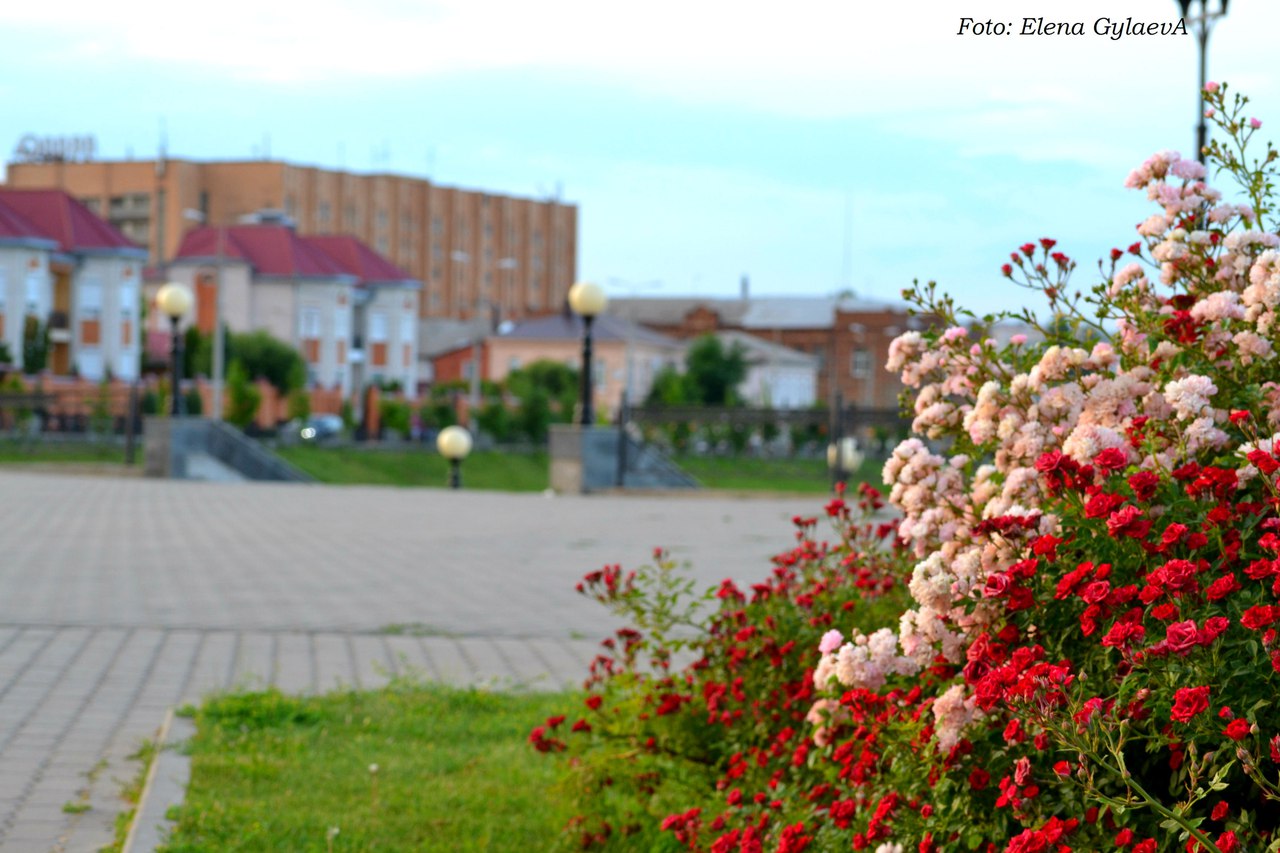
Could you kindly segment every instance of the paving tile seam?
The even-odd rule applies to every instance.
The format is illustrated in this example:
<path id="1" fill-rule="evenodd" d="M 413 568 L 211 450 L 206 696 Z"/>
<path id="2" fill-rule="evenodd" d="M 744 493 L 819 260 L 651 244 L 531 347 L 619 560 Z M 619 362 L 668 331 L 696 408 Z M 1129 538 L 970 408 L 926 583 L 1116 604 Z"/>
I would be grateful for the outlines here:
<path id="1" fill-rule="evenodd" d="M 83 697 L 61 730 L 55 741 L 62 742 L 77 720 L 101 689 L 116 659 L 135 632 L 131 631 L 121 637 L 111 655 L 111 663 L 101 667 L 89 690 Z M 0 845 L 12 829 L 21 810 L 42 778 L 53 757 L 52 753 L 46 753 L 29 777 L 10 814 L 0 826 Z M 22 729 L 35 711 L 44 705 L 53 691 L 64 682 L 68 674 L 88 646 L 91 637 L 96 636 L 96 632 L 85 638 L 73 659 L 61 669 L 53 683 L 37 705 L 33 706 L 31 713 L 15 728 L 15 734 Z M 7 748 L 12 736 L 3 744 Z"/>
<path id="2" fill-rule="evenodd" d="M 40 646 L 23 664 L 17 671 L 10 675 L 7 682 L 0 689 L 0 700 L 4 699 L 9 692 L 22 678 L 35 662 L 53 642 L 59 632 L 55 629 L 48 635 Z M 44 630 L 49 626 L 34 626 L 30 628 L 22 628 L 23 633 L 27 630 Z M 0 752 L 7 745 L 7 741 L 0 743 Z M 15 642 L 18 635 L 15 635 Z"/>
<path id="3" fill-rule="evenodd" d="M 598 636 L 585 635 L 583 631 L 570 630 L 563 633 L 549 633 L 474 631 L 447 631 L 423 633 L 386 631 L 378 628 L 364 628 L 301 626 L 205 625 L 185 623 L 150 622 L 29 621 L 21 620 L 0 620 L 0 629 L 45 630 L 57 631 L 67 629 L 100 630 L 152 630 L 206 634 L 241 634 L 247 632 L 267 634 L 294 634 L 311 635 L 326 634 L 347 636 L 412 637 L 423 639 L 446 639 L 545 640 L 579 642 L 597 642 L 611 636 L 610 632 L 601 630 Z M 0 647 L 1 655 L 13 640 Z"/>
<path id="4" fill-rule="evenodd" d="M 172 636 L 171 632 L 163 631 L 154 646 L 149 660 L 137 679 L 128 699 L 123 702 L 114 722 L 110 727 L 95 760 L 90 766 L 85 768 L 86 774 L 95 766 L 109 757 L 127 721 L 137 706 L 140 698 L 146 689 L 151 683 L 156 664 Z M 88 812 L 71 815 L 66 835 L 70 836 L 85 818 Z M 120 655 L 134 635 L 130 635 L 120 647 L 110 666 L 104 668 L 102 681 L 120 659 Z M 72 721 L 59 739 L 63 740 L 93 697 L 89 696 L 78 710 Z M 95 780 L 91 780 L 85 789 L 91 792 L 95 784 Z"/>

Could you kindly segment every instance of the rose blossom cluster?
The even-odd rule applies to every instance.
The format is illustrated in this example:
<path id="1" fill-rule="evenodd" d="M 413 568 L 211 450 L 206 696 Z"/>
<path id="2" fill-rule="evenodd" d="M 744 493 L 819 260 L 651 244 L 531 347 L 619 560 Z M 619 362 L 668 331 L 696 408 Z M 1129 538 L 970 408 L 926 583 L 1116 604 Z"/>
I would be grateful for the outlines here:
<path id="1" fill-rule="evenodd" d="M 1038 347 L 1021 341 L 1001 348 L 974 329 L 952 326 L 937 334 L 908 331 L 890 345 L 888 368 L 898 372 L 913 401 L 915 434 L 897 447 L 883 468 L 891 504 L 901 512 L 898 533 L 918 557 L 908 585 L 917 606 L 902 615 L 895 637 L 885 629 L 823 652 L 814 674 L 817 687 L 877 689 L 893 674 L 913 675 L 937 660 L 962 665 L 972 643 L 1000 620 L 1009 600 L 1006 589 L 1019 586 L 1009 570 L 1026 557 L 1028 544 L 1062 535 L 1056 514 L 1038 509 L 1050 503 L 1045 459 L 1059 458 L 1089 475 L 1100 456 L 1115 470 L 1131 466 L 1166 471 L 1203 452 L 1233 451 L 1218 386 L 1205 369 L 1263 364 L 1274 359 L 1280 294 L 1280 237 L 1257 229 L 1254 206 L 1223 203 L 1221 193 L 1205 184 L 1203 167 L 1170 151 L 1153 156 L 1129 176 L 1126 186 L 1144 191 L 1162 210 L 1138 226 L 1149 260 L 1121 266 L 1095 291 L 1113 323 L 1091 331 L 1092 341 L 1078 346 L 1058 340 Z M 944 751 L 954 746 L 963 728 L 979 716 L 966 685 L 952 684 L 935 697 L 936 739 Z M 1162 285 L 1195 281 L 1185 294 L 1153 286 L 1147 276 L 1152 267 Z M 1143 519 L 1132 513 L 1116 529 L 1142 530 Z M 1274 390 L 1263 418 L 1280 421 Z M 1060 287 L 1046 278 L 1042 290 L 1055 299 Z M 1034 243 L 1012 259 L 1030 258 Z M 1130 252 L 1141 257 L 1143 246 L 1135 243 Z M 1143 430 L 1148 423 L 1160 423 L 1162 430 Z M 1033 266 L 1044 278 L 1048 264 Z M 1242 456 L 1256 448 L 1236 445 Z"/>

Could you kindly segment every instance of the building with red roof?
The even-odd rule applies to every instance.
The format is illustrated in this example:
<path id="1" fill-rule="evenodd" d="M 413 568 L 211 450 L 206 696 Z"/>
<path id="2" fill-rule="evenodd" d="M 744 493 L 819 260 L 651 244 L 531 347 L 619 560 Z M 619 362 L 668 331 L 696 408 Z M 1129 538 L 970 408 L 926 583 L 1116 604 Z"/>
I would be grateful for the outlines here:
<path id="1" fill-rule="evenodd" d="M 234 333 L 262 329 L 297 348 L 307 364 L 310 386 L 341 389 L 344 395 L 375 381 L 397 381 L 412 394 L 416 389 L 416 330 L 419 282 L 351 236 L 303 237 L 287 224 L 265 223 L 222 227 L 202 227 L 187 232 L 166 275 L 168 279 L 189 285 L 195 296 L 194 325 L 206 334 L 215 330 L 217 316 Z M 163 325 L 156 319 L 154 332 L 164 333 Z M 222 291 L 219 305 L 219 272 Z"/>
<path id="2" fill-rule="evenodd" d="M 27 371 L 40 367 L 57 375 L 76 374 L 95 381 L 109 376 L 129 380 L 138 377 L 140 348 L 139 336 L 140 288 L 146 252 L 61 189 L 0 189 L 0 337 L 15 365 Z M 24 337 L 48 334 L 44 365 L 24 364 Z"/>
<path id="3" fill-rule="evenodd" d="M 417 324 L 421 283 L 358 239 L 348 235 L 321 235 L 302 239 L 326 254 L 347 272 L 358 277 L 354 303 L 354 336 L 352 355 L 353 384 L 357 388 L 363 388 L 367 382 L 396 382 L 410 394 L 416 393 L 418 378 L 418 343 Z"/>

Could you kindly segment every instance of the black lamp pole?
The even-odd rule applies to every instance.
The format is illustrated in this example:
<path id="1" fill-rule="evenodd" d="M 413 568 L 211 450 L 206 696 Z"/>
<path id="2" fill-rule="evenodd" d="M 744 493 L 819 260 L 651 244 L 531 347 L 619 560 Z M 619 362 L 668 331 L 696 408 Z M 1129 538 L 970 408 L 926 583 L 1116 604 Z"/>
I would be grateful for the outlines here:
<path id="1" fill-rule="evenodd" d="M 176 417 L 184 414 L 184 407 L 180 387 L 182 352 L 182 341 L 179 329 L 180 316 L 171 316 L 172 339 L 171 390 L 172 395 L 171 414 Z"/>
<path id="2" fill-rule="evenodd" d="M 581 426 L 591 426 L 594 420 L 592 401 L 592 331 L 593 315 L 583 315 L 584 329 L 583 339 L 581 387 L 582 391 Z"/>
<path id="3" fill-rule="evenodd" d="M 1207 47 L 1210 30 L 1213 21 L 1226 15 L 1229 0 L 1220 0 L 1220 11 L 1211 14 L 1209 10 L 1209 0 L 1200 0 L 1201 16 L 1192 22 L 1199 49 L 1199 78 L 1198 99 L 1199 111 L 1196 138 L 1196 148 L 1197 160 L 1203 165 L 1205 161 L 1204 149 L 1207 145 L 1207 127 L 1205 115 L 1204 90 L 1207 80 Z M 1184 22 L 1188 18 L 1193 0 L 1178 0 Z"/>
<path id="4" fill-rule="evenodd" d="M 450 462 L 449 487 L 452 489 L 460 489 L 461 485 L 461 459 L 456 457 L 449 460 Z"/>

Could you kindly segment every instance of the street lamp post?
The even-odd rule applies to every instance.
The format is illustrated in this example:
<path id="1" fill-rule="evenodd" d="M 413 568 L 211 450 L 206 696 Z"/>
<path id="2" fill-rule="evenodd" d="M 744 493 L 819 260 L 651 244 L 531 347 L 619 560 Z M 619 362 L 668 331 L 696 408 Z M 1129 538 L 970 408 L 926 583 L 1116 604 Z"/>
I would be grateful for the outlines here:
<path id="1" fill-rule="evenodd" d="M 1178 0 L 1183 20 L 1193 27 L 1199 49 L 1199 110 L 1196 147 L 1197 159 L 1203 165 L 1205 161 L 1204 150 L 1207 144 L 1207 128 L 1204 112 L 1204 89 L 1207 82 L 1207 47 L 1209 34 L 1213 23 L 1226 15 L 1229 0 L 1218 0 L 1218 10 L 1210 11 L 1211 0 L 1199 0 L 1201 13 L 1197 18 L 1189 19 L 1191 8 L 1195 0 Z"/>
<path id="2" fill-rule="evenodd" d="M 180 386 L 181 375 L 182 343 L 179 328 L 180 321 L 190 308 L 193 300 L 190 290 L 183 285 L 171 282 L 162 286 L 157 293 L 156 300 L 157 306 L 161 312 L 170 318 L 172 339 L 171 354 L 171 414 L 175 417 L 182 415 L 184 409 Z"/>
<path id="3" fill-rule="evenodd" d="M 460 468 L 462 459 L 466 457 L 472 448 L 472 441 L 470 433 L 464 428 L 456 425 L 445 427 L 439 434 L 437 440 L 437 450 L 450 462 L 449 487 L 458 490 L 461 486 L 461 479 Z"/>
<path id="4" fill-rule="evenodd" d="M 212 419 L 218 421 L 222 420 L 223 406 L 223 391 L 225 376 L 224 356 L 225 352 L 225 334 L 223 326 L 223 268 L 225 260 L 225 244 L 226 228 L 219 226 L 217 230 L 215 279 L 215 292 L 213 322 L 211 397 Z M 183 218 L 207 225 L 209 217 L 202 210 L 187 209 L 183 211 Z"/>
<path id="5" fill-rule="evenodd" d="M 594 420 L 594 414 L 592 408 L 592 324 L 595 316 L 602 312 L 607 302 L 607 298 L 603 289 L 599 285 L 589 282 L 577 282 L 569 289 L 568 298 L 572 311 L 582 317 L 584 322 L 582 357 L 581 396 L 581 426 L 590 426 Z"/>

